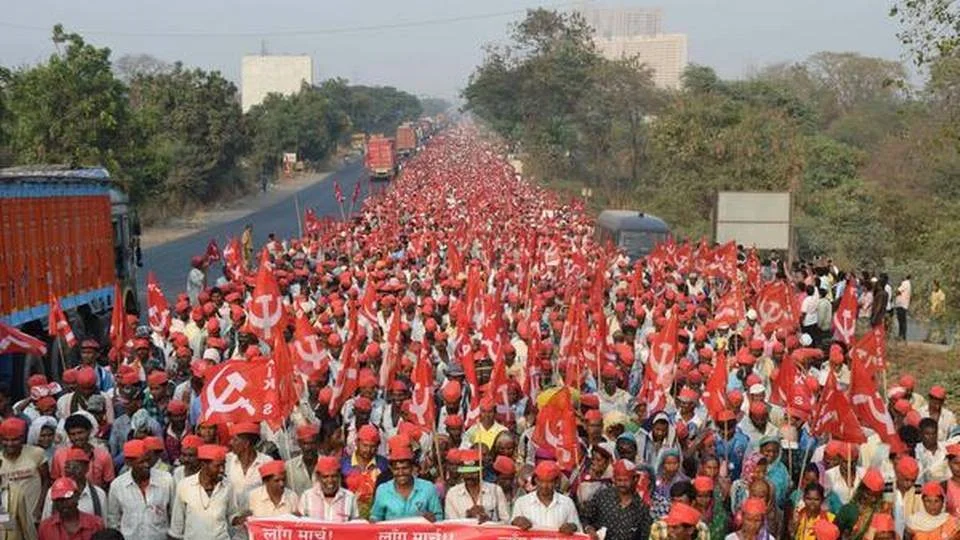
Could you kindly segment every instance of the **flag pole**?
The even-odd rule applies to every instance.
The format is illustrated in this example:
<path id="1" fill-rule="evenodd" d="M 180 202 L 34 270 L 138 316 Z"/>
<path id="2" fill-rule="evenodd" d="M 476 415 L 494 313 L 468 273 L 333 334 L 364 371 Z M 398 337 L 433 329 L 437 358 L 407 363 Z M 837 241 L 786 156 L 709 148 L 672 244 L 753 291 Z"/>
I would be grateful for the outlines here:
<path id="1" fill-rule="evenodd" d="M 300 210 L 299 203 L 299 199 L 298 194 L 294 194 L 294 202 L 298 228 L 299 237 L 302 238 L 303 236 L 303 227 Z"/>

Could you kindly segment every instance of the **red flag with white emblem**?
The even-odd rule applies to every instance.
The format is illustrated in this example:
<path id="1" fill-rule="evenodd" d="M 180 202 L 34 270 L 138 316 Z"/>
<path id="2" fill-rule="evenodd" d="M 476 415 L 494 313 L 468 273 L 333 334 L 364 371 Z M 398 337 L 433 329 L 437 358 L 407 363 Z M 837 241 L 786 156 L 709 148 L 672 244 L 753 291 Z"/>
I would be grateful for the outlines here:
<path id="1" fill-rule="evenodd" d="M 277 395 L 271 392 L 272 367 L 267 360 L 229 360 L 210 368 L 205 373 L 205 383 L 200 393 L 201 405 L 200 420 L 205 423 L 218 424 L 244 422 L 259 422 L 274 416 L 277 405 L 273 399 Z"/>
<path id="2" fill-rule="evenodd" d="M 676 369 L 676 360 L 679 348 L 677 339 L 678 329 L 678 316 L 671 314 L 667 319 L 665 327 L 651 338 L 648 362 L 648 366 L 652 371 L 658 387 L 662 389 L 668 389 L 672 387 Z"/>
<path id="3" fill-rule="evenodd" d="M 323 347 L 318 336 L 305 317 L 301 314 L 295 320 L 294 340 L 292 346 L 292 350 L 299 371 L 308 376 L 317 371 L 329 367 L 328 354 Z"/>
<path id="4" fill-rule="evenodd" d="M 872 375 L 885 369 L 886 365 L 886 340 L 885 331 L 883 325 L 879 325 L 866 332 L 851 348 L 849 354 L 854 361 L 859 361 L 863 363 L 864 372 Z"/>
<path id="5" fill-rule="evenodd" d="M 111 323 L 109 335 L 111 342 L 111 347 L 119 351 L 123 348 L 132 332 L 132 329 L 127 329 L 123 296 L 119 281 L 115 285 L 113 301 L 113 306 L 111 316 Z"/>
<path id="6" fill-rule="evenodd" d="M 171 322 L 169 305 L 156 279 L 154 272 L 150 271 L 147 277 L 148 322 L 151 329 L 161 335 L 165 335 L 169 327 Z"/>
<path id="7" fill-rule="evenodd" d="M 420 353 L 412 374 L 412 381 L 414 386 L 411 398 L 411 409 L 419 426 L 426 431 L 433 431 L 434 427 L 435 410 L 432 366 L 430 358 L 430 345 L 425 339 L 421 345 Z"/>
<path id="8" fill-rule="evenodd" d="M 893 443 L 898 437 L 895 426 L 883 399 L 879 394 L 873 373 L 869 371 L 864 356 L 852 358 L 851 367 L 851 382 L 848 392 L 854 411 L 863 424 L 873 430 L 886 443 Z"/>
<path id="9" fill-rule="evenodd" d="M 59 300 L 51 295 L 49 302 L 48 333 L 51 337 L 56 336 L 62 337 L 70 348 L 77 345 L 77 340 L 61 307 Z"/>
<path id="10" fill-rule="evenodd" d="M 770 324 L 777 328 L 792 328 L 797 322 L 798 317 L 793 308 L 791 291 L 789 285 L 783 281 L 776 281 L 768 284 L 762 288 L 758 296 L 756 309 L 760 325 L 764 327 Z"/>
<path id="11" fill-rule="evenodd" d="M 541 447 L 553 448 L 556 453 L 558 465 L 564 470 L 571 470 L 577 465 L 577 454 L 578 442 L 576 428 L 576 418 L 569 388 L 565 386 L 556 392 L 538 412 L 533 439 L 534 443 Z"/>
<path id="12" fill-rule="evenodd" d="M 357 333 L 353 332 L 348 339 L 341 354 L 341 365 L 333 389 L 333 394 L 328 410 L 331 416 L 337 415 L 346 400 L 353 396 L 358 387 L 359 368 L 356 356 L 357 347 Z"/>
<path id="13" fill-rule="evenodd" d="M 387 349 L 384 362 L 380 366 L 379 382 L 381 387 L 387 388 L 395 377 L 396 367 L 399 363 L 401 355 L 400 350 L 400 335 L 401 319 L 400 302 L 396 302 L 387 335 Z"/>
<path id="14" fill-rule="evenodd" d="M 704 404 L 711 418 L 716 419 L 718 414 L 722 411 L 729 408 L 729 404 L 726 397 L 726 388 L 728 380 L 728 373 L 726 357 L 725 353 L 721 351 L 717 353 L 713 368 L 709 378 L 706 383 L 702 397 Z"/>
<path id="15" fill-rule="evenodd" d="M 272 343 L 276 336 L 282 334 L 283 329 L 286 325 L 286 311 L 284 307 L 277 282 L 272 272 L 267 266 L 262 264 L 258 270 L 252 297 L 247 306 L 247 319 L 255 334 L 268 343 Z"/>
<path id="16" fill-rule="evenodd" d="M 854 340 L 858 309 L 858 304 L 856 294 L 856 288 L 852 281 L 848 281 L 844 289 L 838 308 L 833 317 L 833 339 L 848 345 Z"/>
<path id="17" fill-rule="evenodd" d="M 716 321 L 726 323 L 732 327 L 736 325 L 745 318 L 744 298 L 738 282 L 734 282 L 732 288 L 719 299 L 714 317 Z"/>

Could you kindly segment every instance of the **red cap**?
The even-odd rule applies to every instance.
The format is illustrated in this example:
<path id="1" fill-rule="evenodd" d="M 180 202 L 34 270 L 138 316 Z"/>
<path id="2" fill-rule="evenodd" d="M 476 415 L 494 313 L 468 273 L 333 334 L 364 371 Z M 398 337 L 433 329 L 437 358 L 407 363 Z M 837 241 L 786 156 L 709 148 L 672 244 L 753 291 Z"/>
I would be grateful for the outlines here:
<path id="1" fill-rule="evenodd" d="M 187 414 L 187 408 L 186 404 L 182 401 L 178 400 L 171 400 L 167 405 L 166 409 L 169 414 L 176 415 Z"/>
<path id="2" fill-rule="evenodd" d="M 939 482 L 931 481 L 924 484 L 921 490 L 921 495 L 928 497 L 943 497 L 944 495 L 943 489 Z"/>
<path id="3" fill-rule="evenodd" d="M 226 457 L 227 449 L 223 446 L 211 444 L 203 444 L 198 449 L 198 459 L 202 460 L 219 461 L 224 461 Z"/>
<path id="4" fill-rule="evenodd" d="M 560 473 L 560 469 L 558 465 L 555 461 L 545 460 L 537 464 L 534 471 L 535 477 L 540 480 L 551 481 L 559 477 Z"/>
<path id="5" fill-rule="evenodd" d="M 487 412 L 495 410 L 496 404 L 493 398 L 486 396 L 480 400 L 479 406 L 481 411 Z"/>
<path id="6" fill-rule="evenodd" d="M 636 466 L 634 463 L 624 459 L 618 459 L 613 466 L 613 473 L 615 477 L 632 476 L 636 474 Z"/>
<path id="7" fill-rule="evenodd" d="M 78 487 L 73 479 L 63 476 L 54 481 L 50 489 L 50 495 L 52 500 L 57 500 L 70 498 L 78 491 Z"/>
<path id="8" fill-rule="evenodd" d="M 620 374 L 618 368 L 614 364 L 610 363 L 603 364 L 601 375 L 605 378 L 617 378 L 618 380 Z"/>
<path id="9" fill-rule="evenodd" d="M 688 387 L 684 386 L 679 393 L 678 398 L 681 401 L 692 402 L 696 402 L 699 397 L 696 391 Z"/>
<path id="10" fill-rule="evenodd" d="M 907 400 L 902 398 L 897 400 L 894 404 L 894 410 L 900 414 L 905 415 L 912 410 L 911 403 Z"/>
<path id="11" fill-rule="evenodd" d="M 960 443 L 955 443 L 950 445 L 946 446 L 946 456 L 960 457 Z"/>
<path id="12" fill-rule="evenodd" d="M 581 394 L 580 399 L 580 403 L 582 407 L 591 410 L 599 408 L 600 402 L 598 394 Z"/>
<path id="13" fill-rule="evenodd" d="M 728 409 L 723 409 L 717 414 L 716 421 L 719 423 L 723 423 L 736 420 L 736 414 L 732 411 Z"/>
<path id="14" fill-rule="evenodd" d="M 391 438 L 388 442 L 388 461 L 401 461 L 412 460 L 414 456 L 409 444 L 409 439 L 405 436 L 398 435 Z"/>
<path id="15" fill-rule="evenodd" d="M 677 526 L 681 525 L 694 526 L 700 521 L 700 512 L 691 506 L 683 503 L 675 502 L 670 505 L 670 512 L 663 518 L 668 526 Z"/>
<path id="16" fill-rule="evenodd" d="M 368 397 L 362 396 L 358 396 L 354 401 L 354 411 L 372 412 L 372 403 Z"/>
<path id="17" fill-rule="evenodd" d="M 602 414 L 599 410 L 595 409 L 591 409 L 586 412 L 584 416 L 586 422 L 595 422 L 599 421 L 602 422 L 603 418 Z"/>
<path id="18" fill-rule="evenodd" d="M 755 401 L 750 404 L 749 409 L 749 414 L 755 416 L 765 414 L 767 413 L 767 408 L 766 404 L 760 401 Z"/>
<path id="19" fill-rule="evenodd" d="M 250 434 L 259 436 L 261 432 L 259 424 L 252 422 L 242 422 L 233 424 L 230 428 L 230 436 L 236 436 L 242 434 Z"/>
<path id="20" fill-rule="evenodd" d="M 516 467 L 513 460 L 506 456 L 500 455 L 494 460 L 493 467 L 494 471 L 501 474 L 510 475 L 516 474 Z"/>
<path id="21" fill-rule="evenodd" d="M 936 385 L 931 387 L 929 391 L 929 397 L 940 400 L 946 400 L 946 389 L 940 385 Z"/>
<path id="22" fill-rule="evenodd" d="M 710 477 L 704 476 L 698 476 L 692 481 L 693 486 L 698 493 L 712 493 L 714 488 L 714 481 Z"/>
<path id="23" fill-rule="evenodd" d="M 882 492 L 884 485 L 884 480 L 882 475 L 877 468 L 872 467 L 867 470 L 862 479 L 861 482 L 868 490 L 875 492 Z"/>
<path id="24" fill-rule="evenodd" d="M 840 536 L 839 528 L 833 523 L 826 519 L 821 518 L 814 523 L 813 530 L 816 540 L 839 540 Z M 873 518 L 876 519 L 876 514 Z"/>
<path id="25" fill-rule="evenodd" d="M 297 427 L 296 432 L 296 437 L 298 441 L 311 440 L 315 439 L 319 435 L 319 430 L 318 426 L 314 425 L 303 425 Z"/>
<path id="26" fill-rule="evenodd" d="M 906 478 L 915 480 L 919 475 L 919 466 L 917 461 L 911 456 L 903 456 L 898 459 L 896 466 L 896 473 Z"/>
<path id="27" fill-rule="evenodd" d="M 358 442 L 362 442 L 368 444 L 379 444 L 380 440 L 380 434 L 377 428 L 370 424 L 366 424 L 359 429 L 356 437 Z"/>
<path id="28" fill-rule="evenodd" d="M 323 475 L 339 473 L 340 471 L 340 462 L 336 457 L 330 456 L 320 456 L 317 461 L 315 468 L 315 472 Z"/>
<path id="29" fill-rule="evenodd" d="M 462 416 L 458 415 L 449 415 L 445 418 L 444 423 L 446 427 L 463 427 L 464 423 Z"/>
<path id="30" fill-rule="evenodd" d="M 77 369 L 77 384 L 81 386 L 92 386 L 96 384 L 96 374 L 92 367 L 85 366 Z"/>
<path id="31" fill-rule="evenodd" d="M 450 380 L 442 387 L 441 393 L 444 401 L 453 403 L 459 400 L 462 394 L 462 388 L 459 382 L 455 380 Z"/>
<path id="32" fill-rule="evenodd" d="M 76 461 L 89 462 L 90 458 L 88 454 L 83 450 L 79 448 L 74 447 L 70 447 L 67 451 L 65 455 L 65 462 Z"/>
<path id="33" fill-rule="evenodd" d="M 163 441 L 159 437 L 153 436 L 148 436 L 143 439 L 145 447 L 147 451 L 164 451 L 164 445 Z"/>
<path id="34" fill-rule="evenodd" d="M 283 473 L 285 469 L 285 463 L 281 460 L 273 460 L 262 465 L 257 469 L 262 479 L 265 479 L 271 476 Z"/>
<path id="35" fill-rule="evenodd" d="M 755 515 L 762 515 L 766 514 L 767 508 L 766 503 L 763 499 L 756 497 L 749 498 L 742 504 L 741 509 L 744 514 Z"/>
<path id="36" fill-rule="evenodd" d="M 0 422 L 0 437 L 12 439 L 18 438 L 22 439 L 27 429 L 27 425 L 25 421 L 16 417 L 11 417 Z"/>
<path id="37" fill-rule="evenodd" d="M 895 532 L 895 521 L 892 515 L 888 513 L 878 513 L 873 515 L 871 523 L 871 527 L 875 533 L 886 532 Z"/>
<path id="38" fill-rule="evenodd" d="M 138 459 L 144 456 L 147 450 L 143 440 L 134 439 L 127 442 L 123 445 L 123 457 L 130 459 Z"/>
<path id="39" fill-rule="evenodd" d="M 188 448 L 197 449 L 204 444 L 203 439 L 195 434 L 189 434 L 183 438 L 181 442 L 181 449 Z"/>
<path id="40" fill-rule="evenodd" d="M 43 386 L 49 383 L 45 375 L 41 374 L 35 374 L 30 376 L 27 380 L 27 387 L 32 388 L 38 386 Z"/>

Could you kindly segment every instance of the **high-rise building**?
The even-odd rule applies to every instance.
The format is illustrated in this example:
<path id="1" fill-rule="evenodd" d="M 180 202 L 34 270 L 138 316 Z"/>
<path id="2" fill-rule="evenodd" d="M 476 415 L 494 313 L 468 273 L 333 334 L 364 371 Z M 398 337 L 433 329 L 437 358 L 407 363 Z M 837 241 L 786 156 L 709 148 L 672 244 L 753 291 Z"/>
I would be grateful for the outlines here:
<path id="1" fill-rule="evenodd" d="M 654 84 L 660 88 L 678 89 L 681 85 L 683 72 L 687 64 L 687 38 L 685 34 L 662 34 L 654 36 L 618 37 L 610 39 L 595 38 L 595 44 L 603 57 L 614 60 L 624 58 L 637 57 L 640 62 L 652 69 Z"/>
<path id="2" fill-rule="evenodd" d="M 615 60 L 625 57 L 638 57 L 640 61 L 653 70 L 653 78 L 656 85 L 662 88 L 679 88 L 683 71 L 687 64 L 687 39 L 685 34 L 663 33 L 662 24 L 662 10 L 658 8 L 608 7 L 594 7 L 585 1 L 577 10 L 583 15 L 586 21 L 595 31 L 595 43 L 599 51 L 604 57 Z"/>
<path id="3" fill-rule="evenodd" d="M 589 25 L 594 28 L 596 37 L 606 39 L 621 37 L 648 36 L 662 33 L 661 23 L 662 17 L 662 10 L 658 8 L 651 9 L 645 8 L 584 8 L 581 12 Z"/>
<path id="4" fill-rule="evenodd" d="M 313 85 L 313 74 L 312 57 L 304 55 L 250 55 L 243 57 L 241 77 L 241 102 L 243 112 L 247 112 L 250 108 L 261 103 L 271 93 L 279 93 L 285 95 L 291 95 L 299 92 L 303 83 Z"/>

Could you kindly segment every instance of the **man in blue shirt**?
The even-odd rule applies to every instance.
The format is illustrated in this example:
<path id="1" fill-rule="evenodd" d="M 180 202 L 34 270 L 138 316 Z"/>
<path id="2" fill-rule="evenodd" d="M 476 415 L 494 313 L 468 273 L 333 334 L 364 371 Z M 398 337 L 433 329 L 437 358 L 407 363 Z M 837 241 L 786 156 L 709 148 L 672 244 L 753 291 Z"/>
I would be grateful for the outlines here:
<path id="1" fill-rule="evenodd" d="M 408 437 L 399 434 L 388 441 L 389 451 L 389 465 L 394 479 L 380 484 L 376 491 L 369 520 L 374 522 L 420 516 L 431 522 L 443 521 L 443 509 L 433 483 L 414 477 L 414 457 Z"/>

